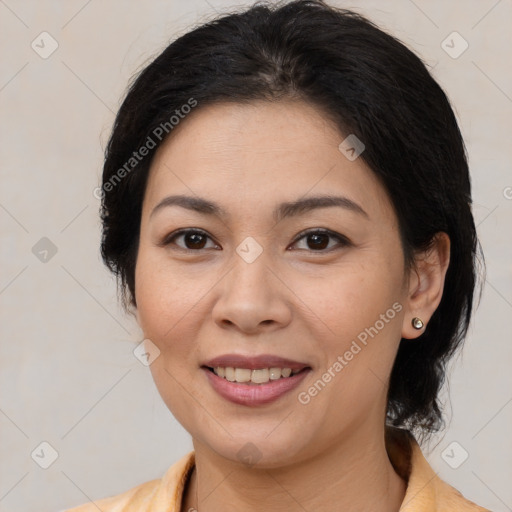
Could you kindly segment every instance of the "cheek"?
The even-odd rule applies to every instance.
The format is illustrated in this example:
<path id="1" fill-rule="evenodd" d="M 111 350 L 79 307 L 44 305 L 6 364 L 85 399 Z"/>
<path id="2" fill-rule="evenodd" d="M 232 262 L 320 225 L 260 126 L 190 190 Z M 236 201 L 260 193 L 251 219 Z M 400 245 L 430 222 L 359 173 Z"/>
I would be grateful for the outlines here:
<path id="1" fill-rule="evenodd" d="M 151 334 L 158 339 L 173 338 L 175 329 L 182 328 L 190 314 L 194 315 L 194 309 L 208 289 L 208 282 L 203 278 L 196 276 L 187 276 L 174 265 L 164 250 L 148 247 L 148 243 L 141 242 L 137 259 L 135 274 L 135 287 L 139 322 L 144 332 L 149 338 Z"/>
<path id="2" fill-rule="evenodd" d="M 323 367 L 320 372 L 331 370 L 335 377 L 324 373 L 330 391 L 318 397 L 328 407 L 333 400 L 341 406 L 340 411 L 348 407 L 362 411 L 373 403 L 382 392 L 391 370 L 400 338 L 402 302 L 400 287 L 403 274 L 399 259 L 386 258 L 375 253 L 364 253 L 357 263 L 347 265 L 321 280 L 300 278 L 297 282 L 296 293 L 314 312 L 309 323 L 311 335 L 323 357 Z"/>
<path id="3" fill-rule="evenodd" d="M 182 401 L 179 395 L 184 391 L 172 379 L 176 379 L 181 383 L 187 383 L 187 387 L 193 385 L 193 380 L 198 378 L 198 357 L 199 341 L 202 337 L 201 332 L 211 315 L 211 295 L 222 276 L 215 272 L 206 268 L 192 272 L 184 272 L 165 255 L 165 251 L 154 251 L 141 245 L 136 270 L 136 295 L 138 307 L 138 320 L 144 336 L 152 341 L 160 351 L 160 356 L 150 365 L 153 377 L 168 406 Z"/>
<path id="4" fill-rule="evenodd" d="M 402 271 L 399 265 L 391 263 L 391 258 L 387 262 L 380 258 L 359 258 L 359 262 L 348 262 L 338 268 L 334 268 L 319 279 L 314 277 L 294 276 L 294 291 L 318 321 L 309 323 L 315 325 L 328 336 L 344 340 L 355 337 L 366 328 L 374 324 L 394 303 L 402 300 L 400 289 Z"/>
<path id="5" fill-rule="evenodd" d="M 144 337 L 148 339 L 158 347 L 160 353 L 150 366 L 152 377 L 163 401 L 176 418 L 189 429 L 193 429 L 197 419 L 193 420 L 191 415 L 193 410 L 184 389 L 192 386 L 193 369 L 198 365 L 194 343 L 200 323 L 198 317 L 200 310 L 200 299 L 205 293 L 205 287 L 201 280 L 195 280 L 190 282 L 171 269 L 167 268 L 165 263 L 155 258 L 151 259 L 150 254 L 142 249 L 139 254 L 136 270 L 136 292 L 138 321 Z"/>
<path id="6" fill-rule="evenodd" d="M 165 262 L 152 256 L 151 252 L 141 246 L 137 261 L 135 276 L 135 287 L 137 304 L 138 320 L 145 337 L 150 339 L 165 354 L 170 351 L 183 350 L 187 345 L 176 343 L 180 337 L 180 331 L 186 325 L 187 313 L 193 310 L 193 305 L 196 295 L 194 289 L 186 285 L 177 273 L 166 268 Z"/>

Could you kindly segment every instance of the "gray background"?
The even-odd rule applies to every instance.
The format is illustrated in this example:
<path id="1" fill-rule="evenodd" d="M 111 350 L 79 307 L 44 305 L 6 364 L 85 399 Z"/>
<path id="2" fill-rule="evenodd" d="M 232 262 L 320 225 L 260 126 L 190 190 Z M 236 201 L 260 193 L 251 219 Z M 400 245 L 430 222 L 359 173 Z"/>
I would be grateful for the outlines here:
<path id="1" fill-rule="evenodd" d="M 162 1 L 46 1 L 0 0 L 0 29 L 2 64 L 0 75 L 1 190 L 0 195 L 0 335 L 0 512 L 55 511 L 127 490 L 143 482 L 159 477 L 176 459 L 192 449 L 190 437 L 176 421 L 160 399 L 149 372 L 131 353 L 142 337 L 136 323 L 118 307 L 113 279 L 103 267 L 99 255 L 98 200 L 92 195 L 99 182 L 104 144 L 129 78 L 172 39 L 235 3 L 218 0 Z M 468 498 L 495 511 L 512 510 L 512 371 L 512 277 L 511 273 L 512 177 L 510 170 L 512 97 L 510 56 L 512 9 L 511 0 L 447 1 L 406 0 L 334 2 L 330 4 L 356 9 L 396 35 L 421 55 L 452 100 L 468 147 L 474 190 L 474 212 L 488 267 L 487 283 L 462 355 L 453 362 L 449 388 L 444 388 L 449 427 L 423 450 L 436 472 Z M 447 54 L 441 43 L 456 30 L 470 46 L 457 59 Z M 59 43 L 56 51 L 45 59 L 39 55 L 53 44 L 42 32 L 46 31 Z M 463 40 L 451 37 L 447 41 L 453 55 L 462 49 Z M 59 456 L 46 470 L 38 465 L 50 462 L 51 449 L 40 443 L 48 442 Z M 462 461 L 465 450 L 470 456 L 455 469 L 445 461 Z"/>

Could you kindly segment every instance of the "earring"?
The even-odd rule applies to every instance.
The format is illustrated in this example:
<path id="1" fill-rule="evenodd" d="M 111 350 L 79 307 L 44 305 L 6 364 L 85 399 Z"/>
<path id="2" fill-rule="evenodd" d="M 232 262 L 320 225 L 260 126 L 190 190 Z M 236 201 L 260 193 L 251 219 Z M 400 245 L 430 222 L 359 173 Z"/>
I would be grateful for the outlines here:
<path id="1" fill-rule="evenodd" d="M 411 322 L 412 325 L 415 329 L 420 330 L 424 327 L 424 323 L 423 322 L 420 318 L 416 317 L 414 317 Z"/>

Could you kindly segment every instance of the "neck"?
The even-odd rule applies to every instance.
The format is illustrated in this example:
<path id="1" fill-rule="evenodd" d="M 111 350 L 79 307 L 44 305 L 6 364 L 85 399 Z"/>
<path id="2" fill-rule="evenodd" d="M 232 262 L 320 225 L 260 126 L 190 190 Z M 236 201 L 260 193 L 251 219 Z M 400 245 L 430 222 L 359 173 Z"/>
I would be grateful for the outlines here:
<path id="1" fill-rule="evenodd" d="M 367 432 L 360 430 L 348 438 L 312 458 L 285 467 L 261 469 L 245 467 L 239 463 L 221 457 L 194 440 L 196 465 L 184 494 L 182 511 L 188 512 L 191 508 L 201 512 L 217 512 L 229 510 L 243 510 L 249 512 L 260 512 L 263 508 L 267 512 L 301 511 L 330 512 L 334 510 L 389 512 L 397 512 L 404 499 L 407 484 L 395 471 L 388 457 L 384 435 L 369 437 Z"/>

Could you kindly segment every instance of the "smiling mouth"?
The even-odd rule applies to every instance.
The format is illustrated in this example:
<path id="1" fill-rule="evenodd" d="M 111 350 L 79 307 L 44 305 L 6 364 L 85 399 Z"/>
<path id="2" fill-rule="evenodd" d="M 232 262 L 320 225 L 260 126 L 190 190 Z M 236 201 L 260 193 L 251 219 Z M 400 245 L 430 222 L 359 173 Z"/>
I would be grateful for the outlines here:
<path id="1" fill-rule="evenodd" d="M 287 379 L 299 373 L 301 373 L 310 369 L 308 366 L 301 369 L 296 369 L 275 367 L 255 369 L 228 367 L 211 367 L 205 366 L 205 368 L 219 377 L 231 382 L 249 385 L 257 385 L 266 384 L 270 382 Z"/>

